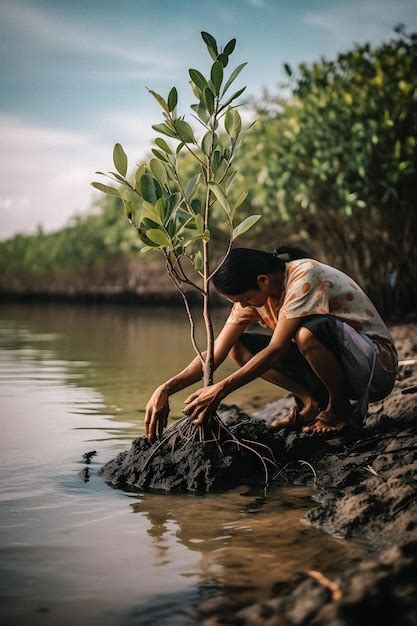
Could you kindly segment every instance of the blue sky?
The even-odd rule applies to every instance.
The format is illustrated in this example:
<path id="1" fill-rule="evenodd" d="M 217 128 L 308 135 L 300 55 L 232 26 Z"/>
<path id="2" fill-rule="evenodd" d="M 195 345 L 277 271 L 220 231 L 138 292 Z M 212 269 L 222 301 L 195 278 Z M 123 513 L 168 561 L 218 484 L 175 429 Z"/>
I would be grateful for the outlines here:
<path id="1" fill-rule="evenodd" d="M 212 0 L 208 2 L 197 0 L 111 0 L 58 0 L 0 1 L 1 98 L 0 105 L 0 135 L 3 148 L 0 155 L 0 238 L 7 238 L 18 232 L 33 232 L 39 223 L 48 231 L 61 227 L 72 215 L 88 212 L 95 194 L 89 185 L 96 169 L 110 169 L 112 146 L 117 141 L 122 142 L 133 162 L 146 154 L 154 134 L 150 126 L 161 121 L 160 108 L 146 90 L 147 86 L 165 95 L 174 84 L 179 90 L 181 112 L 187 112 L 193 96 L 188 84 L 188 67 L 196 67 L 206 72 L 211 62 L 200 36 L 200 30 L 210 31 L 222 45 L 235 36 L 238 43 L 231 59 L 232 66 L 249 61 L 237 84 L 246 84 L 248 95 L 259 95 L 265 87 L 273 91 L 283 78 L 282 63 L 312 62 L 323 55 L 329 58 L 359 42 L 369 41 L 376 43 L 389 37 L 395 24 L 403 21 L 409 30 L 417 30 L 417 0 Z"/>

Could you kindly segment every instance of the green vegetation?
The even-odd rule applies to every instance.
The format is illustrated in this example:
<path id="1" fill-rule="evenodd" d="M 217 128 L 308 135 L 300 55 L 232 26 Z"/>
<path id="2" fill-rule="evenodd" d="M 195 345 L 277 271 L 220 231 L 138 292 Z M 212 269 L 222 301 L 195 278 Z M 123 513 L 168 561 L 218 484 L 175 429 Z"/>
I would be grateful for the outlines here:
<path id="1" fill-rule="evenodd" d="M 30 236 L 18 235 L 7 241 L 0 243 L 0 269 L 3 274 L 43 274 L 59 270 L 78 271 L 96 266 L 130 254 L 137 253 L 138 247 L 135 235 L 126 227 L 125 220 L 121 217 L 123 213 L 122 201 L 115 198 L 106 198 L 98 208 L 98 213 L 74 218 L 68 226 L 56 232 L 49 234 L 45 234 L 40 230 L 36 235 Z"/>
<path id="2" fill-rule="evenodd" d="M 411 312 L 417 305 L 417 287 L 414 246 L 417 240 L 417 228 L 413 213 L 416 194 L 417 78 L 417 34 L 409 34 L 399 27 L 390 41 L 377 46 L 360 45 L 331 61 L 322 59 L 313 64 L 292 69 L 287 65 L 288 82 L 277 94 L 266 92 L 263 100 L 253 103 L 258 119 L 233 165 L 240 170 L 235 179 L 236 188 L 245 188 L 250 192 L 240 211 L 263 213 L 261 242 L 277 225 L 285 227 L 322 259 L 340 267 L 357 278 L 383 311 Z M 127 254 L 135 250 L 135 233 L 130 231 L 122 217 L 118 219 L 106 203 L 102 215 L 79 219 L 73 226 L 53 235 L 16 238 L 0 245 L 1 269 L 5 272 L 47 271 L 60 267 L 80 268 L 84 265 L 102 262 L 116 254 Z M 199 173 L 199 164 L 181 149 L 180 160 L 183 176 L 189 178 Z M 235 202 L 239 193 L 230 188 L 228 198 L 231 203 Z M 218 142 L 223 145 L 225 133 L 218 132 Z M 271 248 L 279 242 L 274 240 L 267 245 Z"/>

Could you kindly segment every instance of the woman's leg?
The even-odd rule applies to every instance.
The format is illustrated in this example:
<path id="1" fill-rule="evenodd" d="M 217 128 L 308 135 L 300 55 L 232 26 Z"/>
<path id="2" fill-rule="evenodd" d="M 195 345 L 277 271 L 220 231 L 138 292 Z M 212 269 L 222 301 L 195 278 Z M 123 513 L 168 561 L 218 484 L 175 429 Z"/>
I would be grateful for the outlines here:
<path id="1" fill-rule="evenodd" d="M 260 377 L 292 393 L 298 401 L 297 403 L 301 408 L 299 411 L 299 415 L 305 418 L 307 424 L 311 419 L 313 414 L 316 415 L 319 407 L 318 402 L 307 387 L 284 372 L 274 368 L 270 368 Z M 252 358 L 253 354 L 242 342 L 239 342 L 230 350 L 229 355 L 239 366 L 243 366 Z M 290 417 L 280 420 L 280 425 L 285 426 L 290 421 Z"/>
<path id="2" fill-rule="evenodd" d="M 318 418 L 314 424 L 304 428 L 304 432 L 312 432 L 325 433 L 341 429 L 352 416 L 352 408 L 348 397 L 349 382 L 335 354 L 316 338 L 312 331 L 302 325 L 296 332 L 295 339 L 298 347 L 313 370 L 325 386 L 328 392 L 328 403 L 325 409 L 326 417 L 326 424 Z"/>

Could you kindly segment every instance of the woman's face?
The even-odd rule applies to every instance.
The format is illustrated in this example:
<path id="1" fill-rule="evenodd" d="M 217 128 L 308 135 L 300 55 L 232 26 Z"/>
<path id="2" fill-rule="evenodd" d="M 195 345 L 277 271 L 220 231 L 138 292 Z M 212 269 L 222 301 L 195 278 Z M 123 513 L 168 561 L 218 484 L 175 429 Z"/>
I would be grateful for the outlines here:
<path id="1" fill-rule="evenodd" d="M 259 289 L 253 289 L 253 288 L 239 294 L 224 296 L 233 303 L 238 302 L 243 306 L 248 306 L 261 307 L 265 304 L 268 297 L 271 293 L 271 281 L 269 275 L 261 275 L 257 277 Z"/>

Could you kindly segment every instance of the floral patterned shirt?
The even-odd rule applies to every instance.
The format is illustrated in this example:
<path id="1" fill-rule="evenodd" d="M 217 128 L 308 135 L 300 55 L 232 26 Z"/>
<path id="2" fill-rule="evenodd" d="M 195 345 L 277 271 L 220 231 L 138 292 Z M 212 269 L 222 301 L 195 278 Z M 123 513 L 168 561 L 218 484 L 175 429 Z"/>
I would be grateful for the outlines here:
<path id="1" fill-rule="evenodd" d="M 279 319 L 299 318 L 315 314 L 330 314 L 370 337 L 376 345 L 379 362 L 386 371 L 398 372 L 398 357 L 393 341 L 385 324 L 369 298 L 354 280 L 339 270 L 330 266 L 311 259 L 299 259 L 286 263 L 286 268 L 283 293 L 280 298 L 270 295 L 263 307 L 244 306 L 235 302 L 225 323 L 245 325 L 255 322 L 274 331 Z"/>

